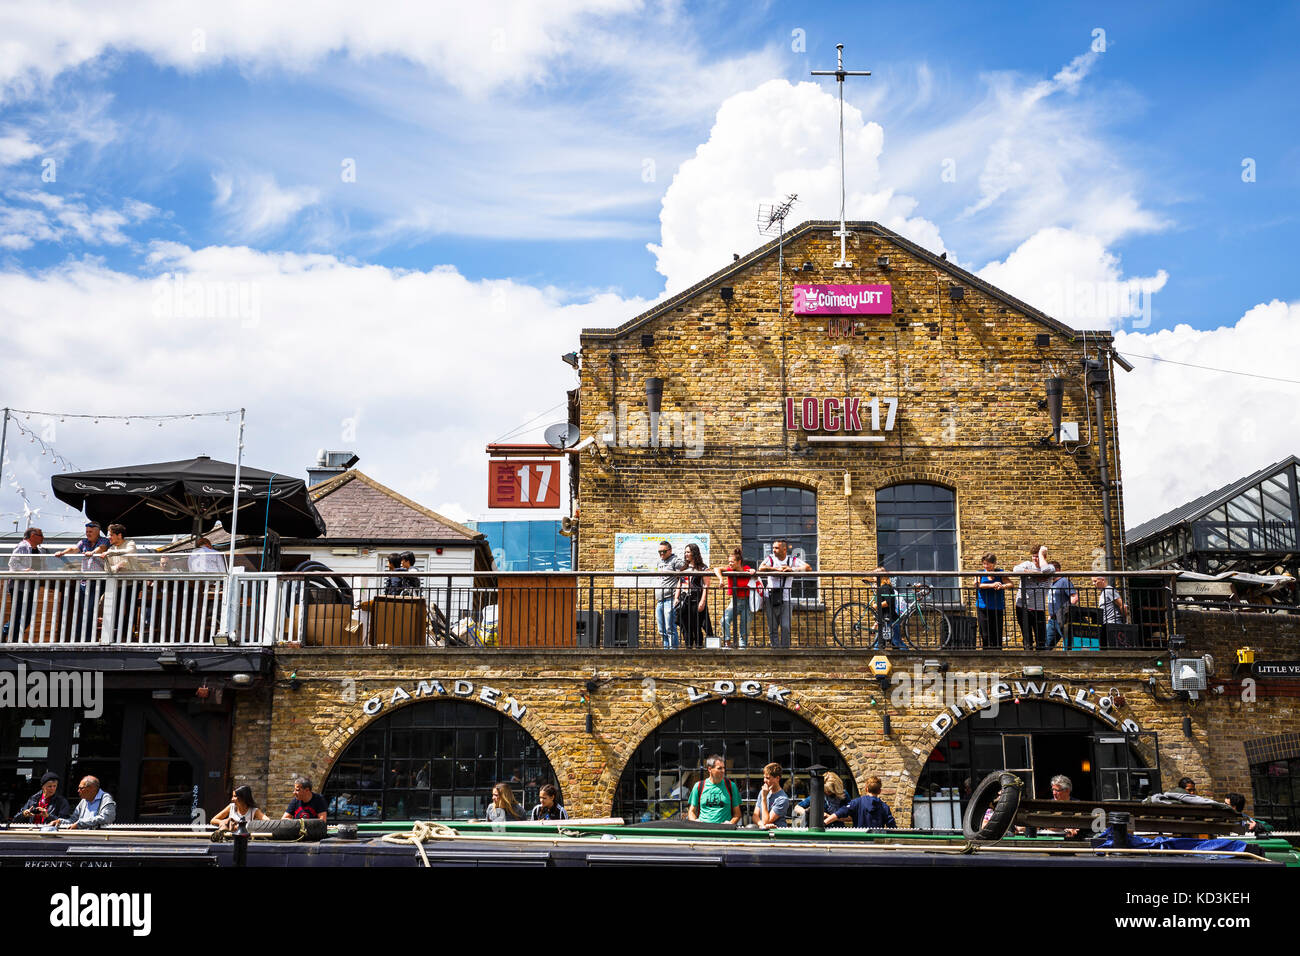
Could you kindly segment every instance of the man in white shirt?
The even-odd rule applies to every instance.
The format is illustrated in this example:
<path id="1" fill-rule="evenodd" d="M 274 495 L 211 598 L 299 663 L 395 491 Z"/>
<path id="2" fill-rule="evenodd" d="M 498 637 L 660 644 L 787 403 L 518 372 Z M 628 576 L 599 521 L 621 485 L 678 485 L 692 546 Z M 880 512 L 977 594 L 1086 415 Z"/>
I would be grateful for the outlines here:
<path id="1" fill-rule="evenodd" d="M 788 543 L 783 539 L 775 539 L 772 544 L 771 553 L 766 556 L 759 568 L 759 572 L 772 572 L 766 575 L 767 604 L 766 608 L 767 626 L 770 646 L 776 648 L 789 648 L 791 643 L 791 619 L 793 574 L 797 571 L 811 570 L 808 565 L 788 551 Z"/>
<path id="2" fill-rule="evenodd" d="M 2 630 L 4 640 L 8 640 L 11 622 L 15 624 L 20 639 L 30 623 L 33 613 L 37 594 L 36 583 L 32 581 L 17 581 L 12 579 L 8 582 L 9 602 Z M 44 539 L 41 529 L 32 527 L 26 530 L 22 539 L 14 549 L 8 560 L 8 570 L 13 572 L 33 571 L 33 561 L 30 555 L 42 553 L 40 546 Z"/>
<path id="3" fill-rule="evenodd" d="M 200 537 L 196 543 L 196 548 L 188 557 L 188 570 L 192 572 L 205 573 L 224 573 L 225 565 L 221 554 L 213 548 L 210 540 L 205 537 Z"/>
<path id="4" fill-rule="evenodd" d="M 101 554 L 105 557 L 108 571 L 115 573 L 131 572 L 141 570 L 140 563 L 134 556 L 138 550 L 134 541 L 125 538 L 125 525 L 118 523 L 108 525 L 109 547 L 96 553 Z"/>

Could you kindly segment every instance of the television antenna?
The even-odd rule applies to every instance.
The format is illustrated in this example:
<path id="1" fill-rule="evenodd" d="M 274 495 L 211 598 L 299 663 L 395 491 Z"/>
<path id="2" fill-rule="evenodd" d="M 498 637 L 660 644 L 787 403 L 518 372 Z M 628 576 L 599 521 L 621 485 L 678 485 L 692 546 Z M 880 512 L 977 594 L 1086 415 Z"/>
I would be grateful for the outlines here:
<path id="1" fill-rule="evenodd" d="M 757 222 L 759 234 L 768 235 L 779 235 L 783 233 L 785 220 L 789 213 L 792 206 L 798 199 L 797 194 L 789 194 L 783 202 L 774 204 L 760 204 L 758 208 Z"/>
<path id="2" fill-rule="evenodd" d="M 847 260 L 846 241 L 850 234 L 846 227 L 845 208 L 845 174 L 843 109 L 844 105 L 844 81 L 847 76 L 871 76 L 870 71 L 848 71 L 843 68 L 843 55 L 844 43 L 836 44 L 837 52 L 837 69 L 833 71 L 811 70 L 811 76 L 836 76 L 839 89 L 839 143 L 841 182 L 840 197 L 840 229 L 834 234 L 840 238 L 841 248 L 840 260 L 833 264 L 834 268 L 852 268 L 852 263 Z"/>

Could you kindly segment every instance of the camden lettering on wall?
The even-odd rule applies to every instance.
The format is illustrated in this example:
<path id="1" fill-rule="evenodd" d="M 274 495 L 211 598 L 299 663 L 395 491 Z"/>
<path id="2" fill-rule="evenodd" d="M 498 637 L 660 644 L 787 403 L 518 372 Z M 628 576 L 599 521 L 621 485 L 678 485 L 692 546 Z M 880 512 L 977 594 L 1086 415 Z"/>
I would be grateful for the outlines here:
<path id="1" fill-rule="evenodd" d="M 693 703 L 700 702 L 715 696 L 724 697 L 739 695 L 755 699 L 761 698 L 774 703 L 786 704 L 790 691 L 775 684 L 768 685 L 765 692 L 762 682 L 754 680 L 731 680 L 724 679 L 715 681 L 711 689 L 701 690 L 694 686 L 687 686 L 687 698 Z"/>
<path id="2" fill-rule="evenodd" d="M 955 721 L 977 713 L 995 701 L 1030 698 L 1057 699 L 1092 713 L 1105 722 L 1129 734 L 1139 733 L 1140 727 L 1131 719 L 1120 720 L 1113 712 L 1114 703 L 1110 697 L 1102 696 L 1094 703 L 1088 699 L 1088 690 L 1080 688 L 1071 696 L 1065 685 L 1060 683 L 1049 686 L 1046 682 L 1016 681 L 1011 683 L 1001 682 L 994 684 L 991 695 L 982 689 L 967 695 L 960 701 L 949 706 L 935 717 L 930 726 L 935 734 L 941 736 L 954 725 Z"/>
<path id="3" fill-rule="evenodd" d="M 437 679 L 420 680 L 410 691 L 399 684 L 390 692 L 375 694 L 363 702 L 361 709 L 366 716 L 376 716 L 386 707 L 395 706 L 414 700 L 442 696 L 473 699 L 506 713 L 513 719 L 520 720 L 526 712 L 527 706 L 519 702 L 516 698 L 488 685 L 477 687 L 471 680 L 461 679 L 450 682 L 450 687 Z"/>

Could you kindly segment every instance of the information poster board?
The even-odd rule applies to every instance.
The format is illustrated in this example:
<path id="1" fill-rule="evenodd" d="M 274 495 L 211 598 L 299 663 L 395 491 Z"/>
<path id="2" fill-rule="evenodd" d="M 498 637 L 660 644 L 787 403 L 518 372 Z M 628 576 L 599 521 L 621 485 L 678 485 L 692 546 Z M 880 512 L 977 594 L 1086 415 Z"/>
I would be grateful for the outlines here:
<path id="1" fill-rule="evenodd" d="M 674 557 L 684 558 L 685 546 L 690 543 L 696 544 L 706 565 L 710 564 L 709 533 L 683 533 L 635 534 L 615 533 L 614 571 L 652 571 L 656 569 L 659 559 L 658 548 L 661 541 L 668 541 L 673 547 Z M 657 579 L 650 577 L 637 578 L 636 577 L 615 578 L 614 587 L 657 587 Z"/>

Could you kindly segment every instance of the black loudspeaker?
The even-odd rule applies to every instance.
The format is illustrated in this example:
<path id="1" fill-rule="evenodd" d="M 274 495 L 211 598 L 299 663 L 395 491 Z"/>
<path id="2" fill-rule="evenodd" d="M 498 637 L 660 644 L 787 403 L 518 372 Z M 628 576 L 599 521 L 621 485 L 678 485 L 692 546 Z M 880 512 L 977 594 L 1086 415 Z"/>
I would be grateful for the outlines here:
<path id="1" fill-rule="evenodd" d="M 639 611 L 634 609 L 627 610 L 607 609 L 604 613 L 604 635 L 603 646 L 635 648 L 639 647 Z"/>
<path id="2" fill-rule="evenodd" d="M 949 616 L 949 622 L 952 628 L 952 633 L 949 646 L 956 649 L 968 649 L 977 647 L 978 627 L 977 619 L 971 616 L 954 614 Z"/>
<path id="3" fill-rule="evenodd" d="M 1139 625 L 1130 623 L 1112 623 L 1104 626 L 1104 647 L 1111 648 L 1137 648 L 1141 646 L 1141 639 Z"/>
<path id="4" fill-rule="evenodd" d="M 576 612 L 575 618 L 576 636 L 576 645 L 580 647 L 596 647 L 600 645 L 600 612 L 591 610 L 581 610 Z"/>

